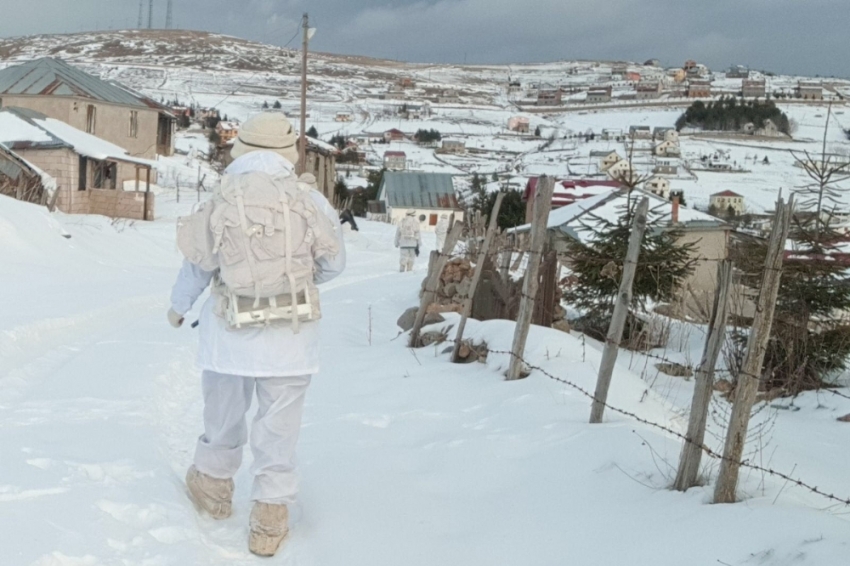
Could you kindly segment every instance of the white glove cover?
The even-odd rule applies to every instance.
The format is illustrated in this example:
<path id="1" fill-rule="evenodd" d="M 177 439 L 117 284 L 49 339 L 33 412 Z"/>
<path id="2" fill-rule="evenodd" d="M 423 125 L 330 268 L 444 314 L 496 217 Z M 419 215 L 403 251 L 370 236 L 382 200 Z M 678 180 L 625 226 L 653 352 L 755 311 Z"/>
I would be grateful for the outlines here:
<path id="1" fill-rule="evenodd" d="M 184 317 L 173 310 L 175 309 L 169 309 L 167 314 L 168 322 L 175 328 L 180 328 L 184 321 Z"/>

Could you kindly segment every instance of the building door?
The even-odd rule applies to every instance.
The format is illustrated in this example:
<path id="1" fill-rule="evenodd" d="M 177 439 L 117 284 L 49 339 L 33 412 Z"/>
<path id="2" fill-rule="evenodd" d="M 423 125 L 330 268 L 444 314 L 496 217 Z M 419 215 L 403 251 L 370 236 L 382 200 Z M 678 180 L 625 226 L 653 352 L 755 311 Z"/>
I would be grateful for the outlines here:
<path id="1" fill-rule="evenodd" d="M 431 214 L 429 220 L 429 225 L 432 226 L 436 226 L 436 225 L 438 221 L 438 215 L 436 214 Z"/>

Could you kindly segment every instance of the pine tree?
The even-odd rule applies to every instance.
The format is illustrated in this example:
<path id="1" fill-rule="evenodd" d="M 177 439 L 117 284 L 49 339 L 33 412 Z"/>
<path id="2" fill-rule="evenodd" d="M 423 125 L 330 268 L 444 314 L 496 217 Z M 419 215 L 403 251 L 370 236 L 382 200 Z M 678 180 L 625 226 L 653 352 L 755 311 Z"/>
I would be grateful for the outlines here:
<path id="1" fill-rule="evenodd" d="M 308 130 L 306 134 L 309 138 L 310 137 L 318 140 L 319 134 L 315 126 L 311 126 Z"/>
<path id="2" fill-rule="evenodd" d="M 591 215 L 582 228 L 584 239 L 571 241 L 568 246 L 568 253 L 571 258 L 575 282 L 563 291 L 565 300 L 584 313 L 576 323 L 576 328 L 597 339 L 605 339 L 618 295 L 623 265 L 632 229 L 632 220 L 639 198 L 630 197 L 615 222 Z M 680 243 L 681 232 L 675 229 L 655 230 L 649 228 L 644 235 L 633 286 L 632 309 L 628 319 L 626 336 L 636 336 L 643 325 L 634 313 L 645 312 L 649 303 L 669 302 L 674 300 L 684 280 L 693 272 L 695 261 L 692 257 L 695 247 L 694 243 Z M 658 220 L 661 213 L 657 210 L 649 210 L 648 225 Z"/>
<path id="3" fill-rule="evenodd" d="M 513 228 L 525 224 L 526 204 L 523 200 L 523 192 L 513 189 L 507 189 L 502 191 L 506 194 L 501 204 L 497 221 L 499 228 L 504 229 Z M 483 212 L 488 219 L 491 214 L 494 207 L 498 192 L 494 191 L 487 196 L 486 204 Z"/>
<path id="4" fill-rule="evenodd" d="M 540 126 L 537 126 L 534 132 L 534 135 L 539 138 L 542 134 L 541 135 L 541 130 Z"/>
<path id="5" fill-rule="evenodd" d="M 281 109 L 282 107 L 282 105 L 280 101 L 278 100 L 277 102 L 276 100 L 273 106 L 274 109 Z"/>
<path id="6" fill-rule="evenodd" d="M 262 108 L 265 109 L 269 109 L 269 105 L 267 101 L 264 101 Z"/>
<path id="7" fill-rule="evenodd" d="M 486 180 L 475 172 L 471 181 L 469 208 L 473 211 L 478 211 L 485 212 L 488 200 L 488 194 L 486 188 Z"/>

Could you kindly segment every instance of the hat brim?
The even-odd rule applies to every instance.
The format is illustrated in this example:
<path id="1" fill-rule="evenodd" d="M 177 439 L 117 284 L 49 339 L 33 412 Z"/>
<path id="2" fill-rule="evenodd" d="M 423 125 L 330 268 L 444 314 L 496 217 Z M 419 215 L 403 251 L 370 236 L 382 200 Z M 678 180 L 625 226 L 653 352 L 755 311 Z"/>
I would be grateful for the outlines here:
<path id="1" fill-rule="evenodd" d="M 250 146 L 244 143 L 237 137 L 230 151 L 231 157 L 235 159 L 252 152 L 257 151 L 268 151 L 279 154 L 286 159 L 293 165 L 297 165 L 299 158 L 299 154 L 295 146 L 281 150 L 269 148 L 265 148 Z"/>

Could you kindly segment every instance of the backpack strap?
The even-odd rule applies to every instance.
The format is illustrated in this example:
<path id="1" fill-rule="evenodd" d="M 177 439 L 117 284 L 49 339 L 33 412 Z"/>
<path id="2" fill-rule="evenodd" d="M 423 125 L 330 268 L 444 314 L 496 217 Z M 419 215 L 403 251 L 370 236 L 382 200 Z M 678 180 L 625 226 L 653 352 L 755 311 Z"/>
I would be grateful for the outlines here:
<path id="1" fill-rule="evenodd" d="M 285 228 L 284 232 L 285 248 L 285 259 L 287 275 L 290 284 L 291 302 L 291 320 L 293 332 L 298 335 L 300 329 L 300 323 L 298 313 L 297 288 L 295 279 L 292 268 L 292 239 L 291 216 L 291 210 L 288 201 L 287 195 L 285 191 L 281 191 L 281 202 L 283 209 Z"/>
<path id="2" fill-rule="evenodd" d="M 235 198 L 239 215 L 241 226 L 245 236 L 244 240 L 245 244 L 245 253 L 246 257 L 252 277 L 255 283 L 255 297 L 254 308 L 259 307 L 261 290 L 261 284 L 258 279 L 256 266 L 250 243 L 250 239 L 254 232 L 254 228 L 248 226 L 247 215 L 246 217 L 242 187 L 237 187 L 235 193 Z"/>

